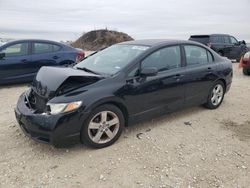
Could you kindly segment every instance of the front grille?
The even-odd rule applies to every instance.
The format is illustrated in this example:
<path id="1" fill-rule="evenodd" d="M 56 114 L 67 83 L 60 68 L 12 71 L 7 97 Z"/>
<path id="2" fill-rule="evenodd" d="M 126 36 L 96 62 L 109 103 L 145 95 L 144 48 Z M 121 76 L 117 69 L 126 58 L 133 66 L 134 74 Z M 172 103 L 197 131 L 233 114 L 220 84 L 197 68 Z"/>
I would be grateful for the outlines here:
<path id="1" fill-rule="evenodd" d="M 31 106 L 34 110 L 36 110 L 37 113 L 42 113 L 46 111 L 47 98 L 43 97 L 39 95 L 34 91 L 32 90 L 30 93 L 29 99 Z"/>

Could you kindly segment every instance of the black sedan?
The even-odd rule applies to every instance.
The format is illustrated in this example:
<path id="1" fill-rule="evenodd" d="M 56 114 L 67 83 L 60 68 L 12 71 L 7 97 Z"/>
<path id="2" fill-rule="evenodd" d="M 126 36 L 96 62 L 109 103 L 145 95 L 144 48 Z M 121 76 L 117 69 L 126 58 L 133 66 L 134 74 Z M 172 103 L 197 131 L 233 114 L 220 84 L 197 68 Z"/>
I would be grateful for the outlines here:
<path id="1" fill-rule="evenodd" d="M 16 41 L 8 42 L 0 47 L 0 84 L 5 84 L 27 82 L 31 82 L 38 71 L 42 66 L 62 66 L 72 64 L 83 57 L 84 57 L 84 52 L 81 50 L 73 48 L 64 44 L 52 41 L 44 40 L 18 40 Z"/>
<path id="2" fill-rule="evenodd" d="M 117 44 L 91 55 L 75 66 L 71 68 L 44 67 L 40 69 L 30 89 L 20 96 L 15 110 L 16 118 L 25 134 L 36 140 L 60 146 L 64 146 L 70 143 L 80 141 L 91 147 L 100 148 L 113 144 L 120 136 L 124 127 L 134 122 L 164 114 L 193 105 L 203 105 L 210 109 L 216 109 L 222 103 L 225 93 L 229 90 L 232 80 L 232 63 L 204 45 L 189 41 L 155 40 L 142 40 L 140 41 L 133 41 Z"/>

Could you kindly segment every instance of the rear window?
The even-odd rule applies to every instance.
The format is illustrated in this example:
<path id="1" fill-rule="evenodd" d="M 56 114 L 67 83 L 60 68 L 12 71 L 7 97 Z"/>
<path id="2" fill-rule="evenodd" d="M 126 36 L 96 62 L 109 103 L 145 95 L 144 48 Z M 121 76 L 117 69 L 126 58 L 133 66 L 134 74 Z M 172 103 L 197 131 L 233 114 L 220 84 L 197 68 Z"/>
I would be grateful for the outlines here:
<path id="1" fill-rule="evenodd" d="M 198 42 L 203 44 L 206 45 L 209 43 L 209 36 L 205 35 L 198 35 L 196 36 L 191 36 L 189 40 Z"/>
<path id="2" fill-rule="evenodd" d="M 213 62 L 213 58 L 210 52 L 204 48 L 198 46 L 192 45 L 185 45 L 184 47 L 185 51 L 186 59 L 187 66 L 190 66 L 200 64 L 204 64 Z"/>

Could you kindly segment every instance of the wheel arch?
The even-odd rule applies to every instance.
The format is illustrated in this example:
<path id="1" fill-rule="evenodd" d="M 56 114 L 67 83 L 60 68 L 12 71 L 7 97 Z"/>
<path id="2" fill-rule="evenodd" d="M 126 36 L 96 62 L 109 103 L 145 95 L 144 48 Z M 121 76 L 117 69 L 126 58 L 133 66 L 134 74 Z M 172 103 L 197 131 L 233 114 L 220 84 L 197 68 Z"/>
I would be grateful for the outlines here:
<path id="1" fill-rule="evenodd" d="M 100 106 L 108 104 L 113 105 L 120 109 L 124 116 L 125 121 L 125 125 L 127 128 L 128 124 L 129 114 L 127 109 L 124 103 L 118 99 L 114 99 L 110 98 L 112 99 L 107 99 L 99 101 L 93 104 L 89 107 L 88 106 L 88 111 L 91 110 L 92 110 Z"/>
<path id="2" fill-rule="evenodd" d="M 219 78 L 217 81 L 217 82 L 220 81 L 223 83 L 224 87 L 225 91 L 226 90 L 227 84 L 226 85 L 226 80 L 222 78 Z"/>

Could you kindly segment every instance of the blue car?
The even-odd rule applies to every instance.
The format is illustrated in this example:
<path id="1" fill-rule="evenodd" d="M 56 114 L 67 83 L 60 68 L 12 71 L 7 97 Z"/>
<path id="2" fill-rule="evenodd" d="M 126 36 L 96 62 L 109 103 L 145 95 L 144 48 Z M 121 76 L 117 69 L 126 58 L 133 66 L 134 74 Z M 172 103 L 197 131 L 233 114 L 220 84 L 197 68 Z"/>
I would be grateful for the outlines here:
<path id="1" fill-rule="evenodd" d="M 82 50 L 73 48 L 64 44 L 52 41 L 44 40 L 19 40 L 17 41 L 13 41 L 0 46 L 0 84 L 20 83 L 25 82 L 31 82 L 38 71 L 42 66 L 63 66 L 73 64 L 81 59 L 85 56 L 84 52 Z"/>

